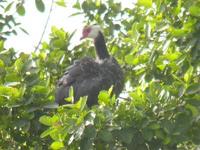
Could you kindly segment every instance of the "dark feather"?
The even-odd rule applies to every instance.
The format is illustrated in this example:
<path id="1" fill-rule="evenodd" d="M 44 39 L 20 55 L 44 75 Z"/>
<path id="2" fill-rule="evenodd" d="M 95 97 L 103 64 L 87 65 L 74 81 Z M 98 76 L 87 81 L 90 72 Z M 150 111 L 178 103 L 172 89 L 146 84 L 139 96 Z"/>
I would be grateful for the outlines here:
<path id="1" fill-rule="evenodd" d="M 112 57 L 111 58 L 107 50 L 104 37 L 100 30 L 97 36 L 98 37 L 94 37 L 94 43 L 97 57 L 99 61 L 87 57 L 75 62 L 75 63 L 68 68 L 64 75 L 58 82 L 56 94 L 56 102 L 60 105 L 66 104 L 65 97 L 66 99 L 69 95 L 69 90 L 71 86 L 73 87 L 74 91 L 74 97 L 75 103 L 80 97 L 84 96 L 88 96 L 88 100 L 87 102 L 88 106 L 91 106 L 98 103 L 98 95 L 101 90 L 108 90 L 112 85 L 113 87 L 113 93 L 117 96 L 119 95 L 122 90 L 124 84 L 123 75 L 122 71 L 116 60 Z"/>
<path id="2" fill-rule="evenodd" d="M 87 57 L 75 62 L 73 65 L 68 68 L 64 75 L 58 82 L 57 90 L 56 95 L 56 102 L 60 105 L 66 104 L 65 98 L 69 96 L 69 90 L 70 86 L 72 86 L 74 90 L 74 95 L 75 103 L 82 96 L 88 96 L 88 103 L 87 101 L 88 106 L 93 106 L 91 105 L 97 104 L 98 99 L 98 95 L 101 90 L 108 90 L 113 84 L 114 88 L 113 90 L 116 95 L 120 93 L 123 87 L 123 74 L 116 60 L 112 57 L 101 60 L 103 62 L 99 63 L 91 58 Z"/>

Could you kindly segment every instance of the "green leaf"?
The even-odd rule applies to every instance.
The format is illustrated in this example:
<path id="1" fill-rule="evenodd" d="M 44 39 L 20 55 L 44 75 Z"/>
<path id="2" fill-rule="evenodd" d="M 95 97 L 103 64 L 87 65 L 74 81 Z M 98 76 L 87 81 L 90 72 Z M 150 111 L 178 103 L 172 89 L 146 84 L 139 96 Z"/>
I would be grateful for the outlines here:
<path id="1" fill-rule="evenodd" d="M 84 131 L 84 137 L 89 138 L 95 138 L 97 134 L 95 127 L 92 125 L 90 125 L 86 127 Z"/>
<path id="2" fill-rule="evenodd" d="M 152 130 L 148 128 L 145 128 L 142 133 L 145 139 L 149 141 L 151 141 L 152 137 L 153 139 L 154 134 Z"/>
<path id="3" fill-rule="evenodd" d="M 191 65 L 190 67 L 185 74 L 184 77 L 185 82 L 189 83 L 191 81 L 193 73 L 193 67 Z"/>
<path id="4" fill-rule="evenodd" d="M 10 2 L 4 10 L 4 12 L 8 12 L 12 6 L 14 2 L 11 2 L 11 4 Z"/>
<path id="5" fill-rule="evenodd" d="M 189 30 L 182 28 L 178 29 L 180 28 L 176 28 L 172 27 L 168 29 L 170 30 L 169 31 L 173 36 L 178 37 L 182 37 L 187 35 L 189 31 Z"/>
<path id="6" fill-rule="evenodd" d="M 4 67 L 4 63 L 3 60 L 0 59 L 0 68 L 3 67 Z"/>
<path id="7" fill-rule="evenodd" d="M 200 7 L 196 5 L 194 5 L 190 7 L 189 10 L 191 15 L 198 17 L 200 17 Z"/>
<path id="8" fill-rule="evenodd" d="M 157 123 L 150 123 L 149 128 L 155 130 L 160 128 L 160 125 Z"/>
<path id="9" fill-rule="evenodd" d="M 63 142 L 56 141 L 52 143 L 50 147 L 54 150 L 58 150 L 62 148 L 64 148 L 64 146 Z"/>
<path id="10" fill-rule="evenodd" d="M 11 73 L 6 74 L 5 79 L 6 84 L 7 83 L 12 82 L 20 82 L 21 80 L 21 79 L 20 75 L 15 72 L 11 72 Z"/>
<path id="11" fill-rule="evenodd" d="M 182 0 L 178 0 L 177 5 L 177 7 L 175 9 L 175 14 L 178 15 L 179 14 L 181 10 Z"/>
<path id="12" fill-rule="evenodd" d="M 24 6 L 20 4 L 21 5 L 17 5 L 17 12 L 20 16 L 24 16 L 25 14 L 25 10 Z"/>
<path id="13" fill-rule="evenodd" d="M 85 96 L 86 97 L 81 97 L 79 101 L 73 105 L 73 108 L 79 109 L 80 111 L 84 111 L 83 110 L 85 107 L 87 101 L 87 97 Z"/>
<path id="14" fill-rule="evenodd" d="M 182 132 L 186 132 L 191 126 L 191 122 L 192 124 L 191 120 L 192 120 L 191 114 L 185 113 L 187 112 L 184 112 L 177 114 L 174 126 L 173 135 L 180 135 L 184 133 Z"/>
<path id="15" fill-rule="evenodd" d="M 57 124 L 59 121 L 59 117 L 56 115 L 54 115 L 51 119 L 52 124 Z"/>
<path id="16" fill-rule="evenodd" d="M 166 145 L 170 143 L 172 139 L 170 137 L 166 136 L 164 139 L 163 143 Z"/>
<path id="17" fill-rule="evenodd" d="M 42 133 L 40 136 L 42 138 L 43 138 L 57 131 L 55 130 L 57 129 L 52 129 L 51 127 L 49 128 L 43 132 Z"/>
<path id="18" fill-rule="evenodd" d="M 113 134 L 121 141 L 125 143 L 130 144 L 131 143 L 135 133 L 133 129 L 131 128 L 124 128 L 121 130 L 115 130 Z"/>
<path id="19" fill-rule="evenodd" d="M 31 62 L 29 60 L 29 55 L 27 54 L 21 53 L 19 58 L 15 61 L 15 68 L 18 72 L 22 73 L 21 72 L 27 71 L 25 70 L 30 66 Z"/>
<path id="20" fill-rule="evenodd" d="M 162 130 L 155 130 L 155 133 L 156 137 L 161 138 L 159 139 L 164 139 L 165 135 L 164 131 Z"/>
<path id="21" fill-rule="evenodd" d="M 185 107 L 191 111 L 193 116 L 195 117 L 198 116 L 199 112 L 198 108 L 192 105 L 188 104 L 187 103 Z"/>
<path id="22" fill-rule="evenodd" d="M 81 2 L 77 1 L 76 2 L 73 6 L 73 8 L 75 8 L 79 10 L 81 9 L 80 3 Z"/>
<path id="23" fill-rule="evenodd" d="M 64 7 L 66 7 L 66 4 L 64 0 L 57 0 L 56 3 L 58 5 Z"/>
<path id="24" fill-rule="evenodd" d="M 65 99 L 67 102 L 74 103 L 74 90 L 72 86 L 70 86 L 69 91 L 69 96 L 66 98 Z"/>
<path id="25" fill-rule="evenodd" d="M 98 100 L 99 104 L 102 104 L 109 105 L 110 101 L 110 96 L 108 92 L 109 91 L 101 91 L 98 96 Z"/>
<path id="26" fill-rule="evenodd" d="M 139 6 L 143 6 L 148 8 L 151 7 L 152 7 L 152 0 L 138 0 L 137 3 Z"/>
<path id="27" fill-rule="evenodd" d="M 85 1 L 81 4 L 83 5 L 81 6 L 84 11 L 88 10 L 89 6 L 87 1 Z"/>
<path id="28" fill-rule="evenodd" d="M 49 90 L 47 87 L 39 85 L 35 85 L 31 90 L 32 92 L 36 94 L 40 94 L 44 95 L 48 94 L 48 90 Z"/>
<path id="29" fill-rule="evenodd" d="M 110 132 L 106 130 L 103 130 L 99 131 L 98 137 L 103 141 L 106 142 L 108 142 L 108 143 L 112 141 L 113 140 L 113 136 L 112 136 L 111 132 Z"/>
<path id="30" fill-rule="evenodd" d="M 130 35 L 131 33 L 133 40 L 134 38 L 134 42 L 137 42 L 140 36 L 139 27 L 140 24 L 136 23 L 135 22 L 132 26 L 131 32 Z"/>
<path id="31" fill-rule="evenodd" d="M 4 41 L 2 40 L 0 40 L 0 52 L 4 50 Z"/>
<path id="32" fill-rule="evenodd" d="M 76 12 L 78 13 L 74 13 L 69 16 L 70 17 L 72 17 L 77 16 L 85 13 L 82 12 Z"/>
<path id="33" fill-rule="evenodd" d="M 134 64 L 139 62 L 140 61 L 134 62 L 134 60 L 135 60 L 133 55 L 129 54 L 130 55 L 126 55 L 125 58 L 125 62 L 130 65 L 134 65 Z"/>
<path id="34" fill-rule="evenodd" d="M 173 53 L 168 53 L 165 55 L 163 56 L 170 61 L 173 61 L 177 59 L 181 56 L 181 53 L 180 52 L 177 52 Z"/>
<path id="35" fill-rule="evenodd" d="M 166 120 L 168 121 L 163 121 L 162 124 L 164 127 L 163 128 L 166 133 L 171 134 L 172 133 L 174 128 L 174 123 L 173 125 L 172 121 L 170 121 Z"/>
<path id="36" fill-rule="evenodd" d="M 45 8 L 45 6 L 42 0 L 35 0 L 35 3 L 36 7 L 40 12 L 44 12 Z"/>
<path id="37" fill-rule="evenodd" d="M 20 90 L 16 88 L 3 86 L 0 86 L 0 97 L 3 96 L 5 96 L 12 99 L 17 98 L 21 97 L 20 96 Z"/>
<path id="38" fill-rule="evenodd" d="M 110 96 L 112 95 L 114 86 L 113 85 L 109 88 L 108 93 Z"/>
<path id="39" fill-rule="evenodd" d="M 53 46 L 56 48 L 60 48 L 60 49 L 64 47 L 65 47 L 66 43 L 64 40 L 60 39 L 56 39 L 52 41 Z"/>
<path id="40" fill-rule="evenodd" d="M 73 97 L 74 95 L 74 90 L 72 86 L 70 86 L 69 93 L 69 97 Z"/>
<path id="41" fill-rule="evenodd" d="M 198 92 L 200 92 L 200 84 L 199 83 L 196 83 L 192 84 L 187 88 L 186 93 L 189 94 L 194 94 Z"/>
<path id="42" fill-rule="evenodd" d="M 92 140 L 88 138 L 85 138 L 81 140 L 80 145 L 80 150 L 92 150 L 93 145 L 93 141 Z"/>
<path id="43" fill-rule="evenodd" d="M 44 115 L 45 116 L 41 116 L 39 119 L 39 122 L 43 124 L 48 126 L 52 126 L 53 124 L 52 125 L 52 121 L 51 117 Z"/>

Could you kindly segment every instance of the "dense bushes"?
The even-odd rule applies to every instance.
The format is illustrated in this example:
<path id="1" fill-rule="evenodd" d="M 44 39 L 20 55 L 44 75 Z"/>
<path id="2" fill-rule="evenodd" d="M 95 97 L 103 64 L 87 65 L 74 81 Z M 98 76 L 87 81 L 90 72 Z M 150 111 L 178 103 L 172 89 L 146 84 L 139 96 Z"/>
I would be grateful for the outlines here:
<path id="1" fill-rule="evenodd" d="M 72 34 L 66 32 L 62 29 L 58 29 L 52 26 L 52 31 L 49 43 L 44 42 L 39 51 L 31 54 L 23 54 L 17 55 L 14 49 L 5 49 L 4 44 L 6 41 L 3 37 L 0 42 L 0 110 L 1 114 L 0 137 L 0 147 L 3 149 L 15 149 L 19 148 L 26 149 L 32 148 L 41 149 L 46 149 L 50 147 L 54 149 L 95 149 L 148 149 L 152 150 L 159 149 L 183 149 L 188 150 L 197 148 L 200 143 L 200 80 L 199 74 L 200 64 L 200 48 L 199 44 L 200 26 L 199 17 L 200 2 L 183 1 L 179 0 L 177 2 L 165 1 L 138 0 L 137 4 L 129 8 L 123 8 L 120 3 L 117 3 L 110 0 L 104 3 L 88 0 L 81 3 L 77 1 L 74 5 L 78 12 L 83 12 L 88 23 L 98 23 L 104 27 L 108 47 L 111 53 L 117 58 L 124 70 L 126 77 L 126 86 L 121 97 L 127 97 L 124 99 L 110 97 L 110 91 L 102 91 L 99 96 L 99 105 L 89 108 L 85 105 L 87 99 L 83 98 L 77 103 L 72 105 L 68 105 L 55 109 L 53 105 L 55 86 L 57 80 L 62 74 L 67 66 L 74 60 L 86 55 L 91 55 L 91 47 L 85 44 L 75 47 L 72 51 L 68 48 Z"/>

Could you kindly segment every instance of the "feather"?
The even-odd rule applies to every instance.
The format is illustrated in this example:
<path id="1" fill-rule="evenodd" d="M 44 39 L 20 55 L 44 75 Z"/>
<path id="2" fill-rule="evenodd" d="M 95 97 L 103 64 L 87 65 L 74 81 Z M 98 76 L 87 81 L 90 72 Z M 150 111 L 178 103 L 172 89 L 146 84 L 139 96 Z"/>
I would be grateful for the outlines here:
<path id="1" fill-rule="evenodd" d="M 94 27 L 86 27 L 85 30 L 87 31 L 83 31 L 84 37 L 87 37 L 87 35 L 97 35 L 91 37 L 94 38 L 94 43 L 96 51 L 97 56 L 97 60 L 87 57 L 83 58 L 80 60 L 74 62 L 74 64 L 68 67 L 67 70 L 58 82 L 56 91 L 55 102 L 59 104 L 60 105 L 66 104 L 65 97 L 66 99 L 69 95 L 69 90 L 72 85 L 74 92 L 74 102 L 75 102 L 80 99 L 80 97 L 84 96 L 88 96 L 87 102 L 88 106 L 92 106 L 93 105 L 98 104 L 98 95 L 101 90 L 108 90 L 112 85 L 113 87 L 113 92 L 117 97 L 123 89 L 124 81 L 123 73 L 119 65 L 115 59 L 115 58 L 111 57 L 108 52 L 106 46 L 105 41 L 103 35 L 99 29 L 98 33 L 98 35 L 92 33 L 88 33 L 88 31 L 92 32 L 94 30 L 95 33 L 97 33 L 97 29 L 95 25 Z M 87 29 L 90 28 L 89 30 Z"/>
<path id="2" fill-rule="evenodd" d="M 97 63 L 94 59 L 90 58 L 87 57 L 75 63 L 71 66 L 67 70 L 64 75 L 58 82 L 56 96 L 56 102 L 60 105 L 66 104 L 67 103 L 64 99 L 69 96 L 69 87 L 72 86 L 74 90 L 74 101 L 76 102 L 80 97 L 88 95 L 88 105 L 91 106 L 95 104 L 97 104 L 97 100 L 99 92 L 102 90 L 108 90 L 113 84 L 114 86 L 114 92 L 117 96 L 120 93 L 123 87 L 123 77 L 122 72 L 119 68 L 119 66 L 114 58 L 111 57 L 102 63 L 101 64 Z"/>

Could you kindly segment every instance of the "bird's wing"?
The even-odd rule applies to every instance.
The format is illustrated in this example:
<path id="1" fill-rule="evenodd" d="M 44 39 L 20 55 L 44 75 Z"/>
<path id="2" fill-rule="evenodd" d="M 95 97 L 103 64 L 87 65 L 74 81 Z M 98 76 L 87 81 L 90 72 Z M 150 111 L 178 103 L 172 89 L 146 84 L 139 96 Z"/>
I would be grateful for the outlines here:
<path id="1" fill-rule="evenodd" d="M 90 93 L 95 93 L 100 87 L 101 80 L 101 76 L 99 76 L 99 65 L 93 59 L 89 58 L 84 58 L 83 60 L 77 61 L 67 69 L 67 70 L 63 76 L 58 82 L 56 93 L 56 103 L 60 104 L 61 105 L 65 103 L 66 103 L 64 99 L 68 97 L 69 95 L 69 90 L 70 86 L 73 86 L 74 90 L 74 96 L 75 100 L 78 100 L 81 96 L 90 95 Z"/>

